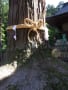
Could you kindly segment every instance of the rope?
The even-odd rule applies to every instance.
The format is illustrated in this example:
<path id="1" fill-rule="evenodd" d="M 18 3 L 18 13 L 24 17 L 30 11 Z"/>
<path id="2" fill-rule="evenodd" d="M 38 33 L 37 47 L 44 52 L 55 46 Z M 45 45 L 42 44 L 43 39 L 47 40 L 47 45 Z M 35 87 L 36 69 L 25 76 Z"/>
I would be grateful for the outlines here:
<path id="1" fill-rule="evenodd" d="M 41 19 L 36 22 L 35 22 L 32 20 L 28 18 L 25 18 L 24 21 L 24 25 L 28 26 L 26 27 L 32 26 L 31 29 L 36 30 L 40 28 L 43 24 L 43 23 L 42 19 Z"/>
<path id="2" fill-rule="evenodd" d="M 30 28 L 29 32 L 28 33 L 28 38 L 29 42 L 33 42 L 32 41 L 30 38 L 30 36 L 29 36 L 32 31 L 36 32 L 37 36 L 37 41 L 39 37 L 39 35 L 38 28 L 39 30 L 42 25 L 43 27 L 43 20 L 41 19 L 37 21 L 36 22 L 28 18 L 25 18 L 24 20 L 24 24 L 21 24 L 15 25 L 17 30 L 17 28 Z M 8 25 L 7 30 L 9 30 L 13 29 L 14 26 L 9 26 Z"/>
<path id="3" fill-rule="evenodd" d="M 33 42 L 30 38 L 30 34 L 33 30 L 36 34 L 36 37 L 35 37 L 38 41 L 39 35 L 39 34 L 37 30 L 35 30 L 31 29 L 28 33 L 28 40 L 31 44 Z"/>
<path id="4" fill-rule="evenodd" d="M 39 40 L 39 36 L 38 29 L 43 25 L 43 21 L 41 20 L 37 21 L 39 22 L 34 22 L 34 21 L 28 18 L 27 18 L 25 19 L 24 20 L 24 24 L 28 26 L 32 25 L 32 27 L 28 33 L 28 40 L 31 44 L 33 42 L 30 38 L 30 34 L 33 30 L 35 32 L 37 36 L 36 39 Z"/>

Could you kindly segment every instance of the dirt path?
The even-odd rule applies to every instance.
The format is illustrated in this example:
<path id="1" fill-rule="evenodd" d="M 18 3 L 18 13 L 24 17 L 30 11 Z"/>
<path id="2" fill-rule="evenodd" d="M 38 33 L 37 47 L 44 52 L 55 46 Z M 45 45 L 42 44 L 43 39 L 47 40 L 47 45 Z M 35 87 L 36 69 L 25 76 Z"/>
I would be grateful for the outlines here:
<path id="1" fill-rule="evenodd" d="M 45 85 L 45 83 L 42 77 L 41 78 L 39 77 L 42 74 L 39 70 L 38 67 L 36 67 L 35 63 L 32 68 L 22 68 L 18 70 L 17 72 L 14 73 L 15 74 L 8 78 L 5 82 L 0 85 L 0 90 L 8 90 L 9 89 L 9 90 L 12 90 L 13 88 L 15 88 L 15 85 L 17 89 L 14 89 L 14 90 L 18 90 L 19 89 L 19 90 L 42 90 L 43 89 L 43 85 Z M 6 68 L 7 68 L 7 67 Z M 7 69 L 8 70 L 8 69 Z M 39 79 L 40 78 L 40 79 Z M 11 88 L 12 88 L 12 89 Z"/>
<path id="2" fill-rule="evenodd" d="M 54 62 L 49 59 L 50 60 L 43 60 L 42 58 L 42 61 L 39 57 L 39 60 L 32 61 L 29 66 L 19 68 L 17 71 L 15 71 L 13 75 L 12 75 L 8 78 L 0 83 L 0 90 L 67 90 L 68 88 L 68 72 L 67 70 L 68 66 L 66 69 L 65 67 L 67 64 L 60 62 L 62 63 L 58 62 L 57 61 L 57 64 L 55 60 Z M 3 72 L 6 70 L 9 71 L 11 70 L 11 73 L 13 69 L 12 67 L 10 68 L 9 69 L 7 65 L 6 68 L 2 68 L 4 69 Z M 1 74 L 1 70 L 0 72 Z M 5 73 L 4 74 L 5 76 Z"/>

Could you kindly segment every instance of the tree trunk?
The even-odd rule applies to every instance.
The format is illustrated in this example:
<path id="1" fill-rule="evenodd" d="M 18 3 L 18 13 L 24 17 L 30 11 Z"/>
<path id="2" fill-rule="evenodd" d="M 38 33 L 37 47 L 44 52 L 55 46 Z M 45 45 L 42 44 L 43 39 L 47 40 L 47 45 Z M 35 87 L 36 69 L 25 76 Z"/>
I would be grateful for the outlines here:
<path id="1" fill-rule="evenodd" d="M 13 25 L 23 23 L 24 19 L 28 17 L 29 18 L 35 21 L 37 21 L 39 19 L 44 19 L 45 22 L 45 16 L 44 18 L 45 14 L 45 0 L 9 0 L 9 20 L 8 24 L 11 25 Z"/>
<path id="2" fill-rule="evenodd" d="M 9 14 L 8 25 L 10 26 L 11 25 L 15 25 L 19 24 L 24 23 L 24 19 L 27 18 L 31 19 L 35 21 L 40 20 L 38 19 L 43 19 L 45 25 L 45 0 L 9 0 Z M 13 38 L 13 36 L 14 32 L 12 31 L 7 31 L 8 33 L 8 44 L 11 49 L 14 48 L 24 48 L 25 44 L 26 46 L 28 41 L 27 39 L 28 29 L 24 30 L 26 29 L 22 30 L 18 30 L 16 31 L 17 35 L 17 38 L 16 42 Z"/>

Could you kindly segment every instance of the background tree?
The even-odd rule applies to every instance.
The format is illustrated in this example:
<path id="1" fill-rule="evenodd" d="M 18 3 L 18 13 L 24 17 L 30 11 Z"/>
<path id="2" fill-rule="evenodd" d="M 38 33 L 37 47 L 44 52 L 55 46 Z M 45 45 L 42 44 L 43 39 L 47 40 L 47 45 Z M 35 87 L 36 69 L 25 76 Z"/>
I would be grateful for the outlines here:
<path id="1" fill-rule="evenodd" d="M 53 5 L 48 4 L 46 8 L 47 10 L 47 16 L 50 16 L 55 15 L 56 12 L 60 9 L 61 9 L 64 3 L 63 1 L 60 1 L 56 7 Z"/>
<path id="2" fill-rule="evenodd" d="M 57 8 L 56 6 L 57 10 L 59 10 L 63 7 L 64 1 L 60 1 L 57 6 Z"/>
<path id="3" fill-rule="evenodd" d="M 47 14 L 45 15 L 50 16 L 51 16 L 55 14 L 57 10 L 54 5 L 50 5 L 48 4 L 46 8 L 47 10 Z"/>

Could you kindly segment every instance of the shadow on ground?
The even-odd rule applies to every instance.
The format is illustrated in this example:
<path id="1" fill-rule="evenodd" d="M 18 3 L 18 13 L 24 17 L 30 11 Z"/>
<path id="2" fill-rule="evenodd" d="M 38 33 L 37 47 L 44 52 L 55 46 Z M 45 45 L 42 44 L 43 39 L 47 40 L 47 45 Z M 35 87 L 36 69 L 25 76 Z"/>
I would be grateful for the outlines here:
<path id="1" fill-rule="evenodd" d="M 68 88 L 68 65 L 67 65 L 68 63 L 61 61 L 63 60 L 53 58 L 52 56 L 51 58 L 51 49 L 47 49 L 46 47 L 40 46 L 37 50 L 33 51 L 35 52 L 33 53 L 29 56 L 28 52 L 27 55 L 28 56 L 30 57 L 23 57 L 24 55 L 24 53 L 20 50 L 16 52 L 16 56 L 13 61 L 18 61 L 17 62 L 17 63 L 15 62 L 15 64 L 17 64 L 16 68 L 15 72 L 10 76 L 6 78 L 8 79 L 1 80 L 0 85 L 0 90 L 67 90 Z M 14 66 L 16 65 L 11 64 Z"/>

